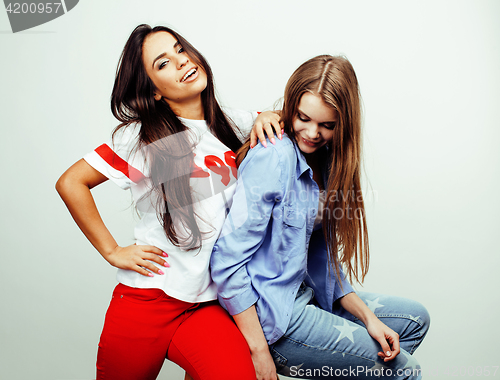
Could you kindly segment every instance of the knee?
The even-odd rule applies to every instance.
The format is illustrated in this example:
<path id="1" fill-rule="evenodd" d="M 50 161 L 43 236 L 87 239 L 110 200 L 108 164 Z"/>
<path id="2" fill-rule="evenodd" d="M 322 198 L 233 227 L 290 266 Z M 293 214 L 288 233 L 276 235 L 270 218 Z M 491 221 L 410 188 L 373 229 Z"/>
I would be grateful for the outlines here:
<path id="1" fill-rule="evenodd" d="M 424 338 L 427 333 L 430 326 L 430 315 L 427 309 L 421 304 L 417 302 L 415 302 L 415 310 L 414 314 L 412 314 L 415 318 L 416 321 L 420 327 L 419 329 L 421 333 L 421 337 Z"/>

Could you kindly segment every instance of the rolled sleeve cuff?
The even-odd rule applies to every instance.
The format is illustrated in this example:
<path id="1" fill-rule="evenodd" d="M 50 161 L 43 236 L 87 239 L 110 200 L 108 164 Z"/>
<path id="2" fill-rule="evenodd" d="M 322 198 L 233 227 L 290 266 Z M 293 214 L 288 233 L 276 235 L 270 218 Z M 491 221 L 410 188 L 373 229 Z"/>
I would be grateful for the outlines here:
<path id="1" fill-rule="evenodd" d="M 333 302 L 334 302 L 338 299 L 343 297 L 348 294 L 354 292 L 354 290 L 349 282 L 344 279 L 341 280 L 342 285 L 342 289 L 339 284 L 336 284 L 335 289 L 333 295 Z"/>
<path id="2" fill-rule="evenodd" d="M 219 295 L 219 301 L 222 306 L 228 311 L 230 315 L 235 315 L 240 313 L 246 310 L 257 302 L 259 298 L 258 294 L 251 285 L 242 290 L 241 293 L 229 298 L 225 298 Z"/>
<path id="3" fill-rule="evenodd" d="M 117 185 L 124 190 L 128 190 L 130 187 L 130 180 L 119 171 L 115 169 L 110 166 L 94 151 L 93 151 L 86 154 L 83 158 L 89 165 L 113 182 Z"/>

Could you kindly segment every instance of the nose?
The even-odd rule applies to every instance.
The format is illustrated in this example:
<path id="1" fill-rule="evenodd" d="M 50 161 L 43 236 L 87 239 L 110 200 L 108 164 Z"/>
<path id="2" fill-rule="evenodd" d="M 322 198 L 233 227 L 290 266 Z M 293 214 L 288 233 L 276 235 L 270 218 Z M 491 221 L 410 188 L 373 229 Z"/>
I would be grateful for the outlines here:
<path id="1" fill-rule="evenodd" d="M 189 61 L 187 54 L 181 54 L 178 56 L 177 63 L 177 68 L 180 69 L 186 65 Z"/>
<path id="2" fill-rule="evenodd" d="M 318 138 L 319 136 L 319 130 L 318 125 L 317 125 L 313 123 L 311 124 L 307 131 L 307 135 L 310 140 L 314 140 Z"/>

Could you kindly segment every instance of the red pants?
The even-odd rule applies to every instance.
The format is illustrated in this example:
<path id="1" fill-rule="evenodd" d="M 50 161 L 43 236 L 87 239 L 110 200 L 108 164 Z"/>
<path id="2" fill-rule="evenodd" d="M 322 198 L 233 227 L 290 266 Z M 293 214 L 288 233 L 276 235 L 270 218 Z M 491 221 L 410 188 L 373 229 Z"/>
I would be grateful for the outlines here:
<path id="1" fill-rule="evenodd" d="M 97 361 L 97 380 L 141 380 L 156 379 L 166 357 L 182 367 L 196 380 L 255 380 L 256 376 L 247 343 L 226 311 L 216 302 L 206 302 L 199 304 L 188 303 L 172 298 L 159 289 L 138 289 L 119 284 L 115 289 L 106 317 L 100 340 Z"/>

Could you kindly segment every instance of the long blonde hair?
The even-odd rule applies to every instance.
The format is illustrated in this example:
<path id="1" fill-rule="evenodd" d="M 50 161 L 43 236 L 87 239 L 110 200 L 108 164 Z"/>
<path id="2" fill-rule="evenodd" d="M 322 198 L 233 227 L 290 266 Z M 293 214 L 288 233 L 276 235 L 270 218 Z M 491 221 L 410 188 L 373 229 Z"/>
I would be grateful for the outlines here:
<path id="1" fill-rule="evenodd" d="M 369 267 L 369 248 L 364 203 L 360 184 L 361 162 L 361 102 L 357 77 L 351 64 L 345 57 L 337 56 L 321 55 L 306 61 L 294 72 L 288 81 L 285 90 L 282 117 L 285 132 L 290 136 L 294 136 L 293 121 L 297 116 L 299 103 L 303 94 L 309 92 L 321 97 L 324 102 L 338 112 L 338 121 L 334 129 L 333 139 L 328 146 L 329 170 L 328 180 L 326 185 L 327 195 L 323 217 L 323 229 L 329 254 L 329 261 L 339 277 L 339 265 L 343 265 L 350 281 L 356 280 L 358 283 L 362 283 Z"/>

